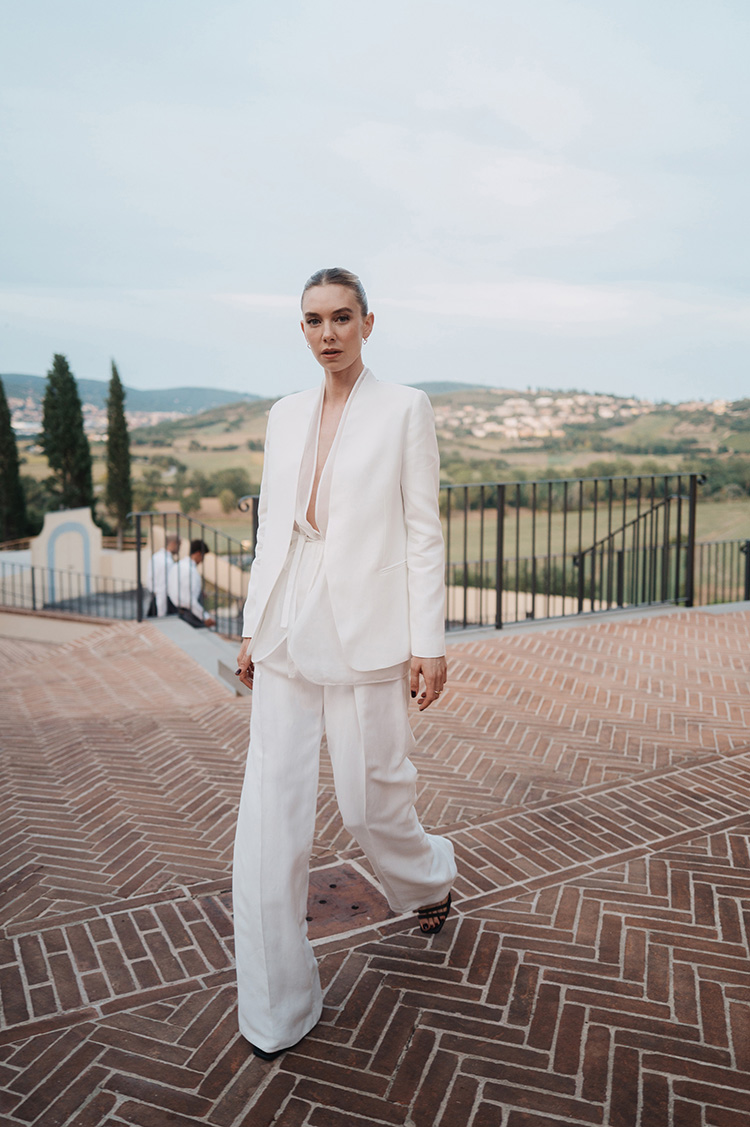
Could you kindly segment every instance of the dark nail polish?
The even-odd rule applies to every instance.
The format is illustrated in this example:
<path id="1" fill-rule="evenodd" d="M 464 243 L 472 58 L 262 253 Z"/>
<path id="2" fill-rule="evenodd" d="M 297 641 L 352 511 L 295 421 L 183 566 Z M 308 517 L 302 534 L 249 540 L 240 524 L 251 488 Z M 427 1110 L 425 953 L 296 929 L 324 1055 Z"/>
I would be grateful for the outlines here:
<path id="1" fill-rule="evenodd" d="M 415 698 L 417 694 L 416 691 L 411 691 L 411 697 L 414 698 Z"/>

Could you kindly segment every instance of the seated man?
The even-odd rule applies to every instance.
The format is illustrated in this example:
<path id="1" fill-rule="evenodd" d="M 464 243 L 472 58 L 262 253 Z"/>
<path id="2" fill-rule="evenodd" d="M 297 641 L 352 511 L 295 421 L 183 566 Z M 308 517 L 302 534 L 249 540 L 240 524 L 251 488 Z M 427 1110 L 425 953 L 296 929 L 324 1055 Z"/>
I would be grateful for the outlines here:
<path id="1" fill-rule="evenodd" d="M 186 622 L 195 628 L 215 625 L 215 619 L 206 612 L 202 604 L 202 579 L 197 567 L 210 550 L 203 540 L 197 539 L 190 542 L 190 554 L 179 561 L 170 571 L 167 582 L 168 604 L 168 614 L 177 614 Z"/>
<path id="2" fill-rule="evenodd" d="M 152 593 L 147 613 L 147 617 L 162 616 L 167 615 L 167 584 L 169 575 L 175 564 L 181 542 L 179 536 L 173 534 L 168 537 L 165 547 L 153 553 L 149 562 L 147 574 L 144 581 L 144 586 Z"/>

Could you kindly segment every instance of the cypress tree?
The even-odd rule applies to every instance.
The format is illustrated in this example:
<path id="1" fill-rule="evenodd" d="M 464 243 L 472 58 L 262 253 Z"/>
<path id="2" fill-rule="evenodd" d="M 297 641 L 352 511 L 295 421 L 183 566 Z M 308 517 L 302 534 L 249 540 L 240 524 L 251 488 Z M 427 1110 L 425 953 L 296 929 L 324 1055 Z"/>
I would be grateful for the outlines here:
<path id="1" fill-rule="evenodd" d="M 55 492 L 62 508 L 93 507 L 92 462 L 89 444 L 84 431 L 82 407 L 75 379 L 64 356 L 55 353 L 52 368 L 47 375 L 48 380 L 43 402 L 43 428 L 40 441 L 55 479 Z"/>
<path id="2" fill-rule="evenodd" d="M 106 503 L 116 521 L 118 542 L 118 548 L 122 548 L 123 534 L 128 515 L 132 508 L 132 493 L 130 448 L 128 428 L 124 410 L 125 394 L 116 365 L 112 360 L 112 372 L 107 403 L 108 420 L 107 441 L 107 466 Z"/>
<path id="3" fill-rule="evenodd" d="M 25 536 L 28 531 L 25 498 L 20 478 L 18 450 L 15 436 L 11 423 L 11 417 L 2 380 L 0 380 L 0 541 L 17 539 Z"/>

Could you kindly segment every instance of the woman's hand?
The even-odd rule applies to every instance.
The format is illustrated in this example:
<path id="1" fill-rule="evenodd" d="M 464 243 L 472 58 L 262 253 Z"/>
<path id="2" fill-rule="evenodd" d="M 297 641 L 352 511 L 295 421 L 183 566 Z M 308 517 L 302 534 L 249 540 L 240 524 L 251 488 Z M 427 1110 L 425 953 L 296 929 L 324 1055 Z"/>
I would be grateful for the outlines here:
<path id="1" fill-rule="evenodd" d="M 421 712 L 439 698 L 447 679 L 447 665 L 445 657 L 429 658 L 424 658 L 412 656 L 411 663 L 410 685 L 412 698 L 416 697 L 419 690 L 419 680 L 421 675 L 424 681 L 424 690 L 418 701 L 418 707 Z"/>
<path id="2" fill-rule="evenodd" d="M 242 683 L 251 689 L 253 688 L 254 668 L 254 664 L 250 658 L 249 651 L 251 640 L 250 638 L 243 638 L 242 645 L 237 658 L 237 663 L 238 667 L 236 674 Z"/>

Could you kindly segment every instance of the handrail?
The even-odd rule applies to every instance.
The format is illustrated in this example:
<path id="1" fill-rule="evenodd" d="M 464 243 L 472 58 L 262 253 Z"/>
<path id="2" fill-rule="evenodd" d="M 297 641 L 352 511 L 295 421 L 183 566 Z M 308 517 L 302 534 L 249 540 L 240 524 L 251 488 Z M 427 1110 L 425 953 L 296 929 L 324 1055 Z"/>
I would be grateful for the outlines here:
<path id="1" fill-rule="evenodd" d="M 689 496 L 678 494 L 672 494 L 655 504 L 649 509 L 638 515 L 628 522 L 610 532 L 604 537 L 581 551 L 580 556 L 584 556 L 598 549 L 636 525 L 640 521 L 648 519 L 654 512 L 658 511 L 674 501 L 689 501 Z M 573 561 L 579 558 L 577 553 Z"/>
<path id="2" fill-rule="evenodd" d="M 26 537 L 27 538 L 22 538 L 0 542 L 0 552 L 5 551 L 11 551 L 26 550 L 30 548 L 32 538 Z"/>

